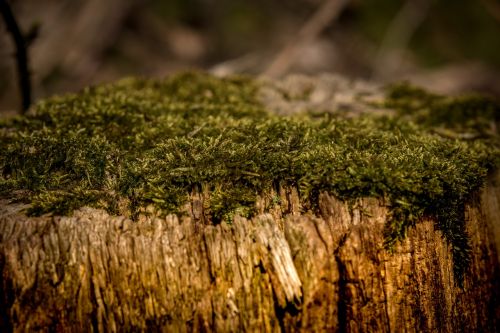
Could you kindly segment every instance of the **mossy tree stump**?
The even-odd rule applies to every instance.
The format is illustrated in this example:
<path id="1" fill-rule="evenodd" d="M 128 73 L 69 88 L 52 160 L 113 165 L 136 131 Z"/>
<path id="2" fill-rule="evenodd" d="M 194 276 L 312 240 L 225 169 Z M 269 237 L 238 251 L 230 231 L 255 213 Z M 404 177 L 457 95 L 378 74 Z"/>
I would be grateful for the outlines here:
<path id="1" fill-rule="evenodd" d="M 1 123 L 0 234 L 0 331 L 156 331 L 179 332 L 191 331 L 414 332 L 493 332 L 499 329 L 500 266 L 497 248 L 500 225 L 500 192 L 498 167 L 498 103 L 486 98 L 472 97 L 446 98 L 404 85 L 388 91 L 334 77 L 292 78 L 279 82 L 255 81 L 244 78 L 219 79 L 191 72 L 161 81 L 127 80 L 108 86 L 90 88 L 78 95 L 55 98 L 41 103 L 30 115 Z"/>

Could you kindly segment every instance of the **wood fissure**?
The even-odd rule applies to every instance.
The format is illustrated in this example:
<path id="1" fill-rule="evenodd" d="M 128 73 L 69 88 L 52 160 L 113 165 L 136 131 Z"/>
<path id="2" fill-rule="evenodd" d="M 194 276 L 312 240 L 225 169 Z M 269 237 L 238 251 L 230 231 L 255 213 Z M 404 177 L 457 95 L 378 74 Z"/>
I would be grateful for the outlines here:
<path id="1" fill-rule="evenodd" d="M 347 290 L 347 275 L 346 268 L 338 254 L 335 254 L 335 258 L 338 268 L 339 273 L 338 286 L 337 316 L 338 324 L 338 333 L 348 333 L 348 300 L 349 296 Z"/>

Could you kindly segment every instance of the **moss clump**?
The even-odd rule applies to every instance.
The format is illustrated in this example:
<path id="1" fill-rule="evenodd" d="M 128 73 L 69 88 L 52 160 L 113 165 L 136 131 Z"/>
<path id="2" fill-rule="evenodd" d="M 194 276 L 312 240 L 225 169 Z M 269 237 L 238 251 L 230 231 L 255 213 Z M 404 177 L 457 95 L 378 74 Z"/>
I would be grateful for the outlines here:
<path id="1" fill-rule="evenodd" d="M 388 97 L 385 104 L 390 108 L 396 109 L 400 117 L 404 117 L 412 121 L 425 126 L 446 135 L 455 136 L 466 139 L 481 137 L 493 137 L 497 135 L 497 126 L 500 121 L 500 103 L 495 99 L 483 96 L 475 95 L 462 96 L 453 98 L 430 93 L 420 88 L 412 86 L 407 83 L 403 83 L 390 86 L 388 90 Z"/>
<path id="2" fill-rule="evenodd" d="M 487 119 L 497 116 L 497 105 L 471 99 L 457 107 L 457 100 L 450 100 L 409 87 L 391 91 L 386 103 L 399 111 L 399 115 L 391 118 L 365 116 L 353 119 L 342 119 L 328 114 L 321 117 L 279 117 L 266 111 L 256 98 L 257 84 L 246 78 L 218 79 L 205 74 L 187 73 L 162 80 L 128 79 L 115 84 L 88 88 L 80 94 L 53 98 L 40 103 L 33 114 L 1 123 L 0 191 L 11 198 L 20 192 L 19 198 L 32 204 L 29 213 L 37 215 L 45 213 L 67 214 L 84 205 L 104 208 L 113 213 L 121 212 L 117 202 L 126 202 L 130 216 L 137 216 L 143 207 L 154 206 L 160 214 L 182 213 L 189 193 L 196 189 L 207 188 L 211 193 L 208 211 L 213 221 L 230 221 L 234 214 L 253 216 L 257 196 L 271 192 L 277 185 L 298 187 L 304 209 L 315 211 L 319 192 L 327 191 L 345 200 L 368 196 L 388 199 L 393 217 L 387 228 L 387 247 L 404 237 L 408 228 L 424 216 L 433 216 L 449 241 L 454 245 L 457 273 L 462 272 L 467 263 L 468 244 L 464 228 L 463 205 L 482 184 L 488 172 L 496 163 L 498 151 L 489 139 L 461 140 L 436 134 L 434 128 L 448 124 L 440 113 L 448 104 L 447 112 L 460 113 L 460 126 L 451 123 L 452 129 L 468 128 L 470 119 L 483 131 L 482 122 L 470 111 L 469 105 L 486 114 Z M 430 109 L 437 113 L 430 123 L 424 115 Z"/>

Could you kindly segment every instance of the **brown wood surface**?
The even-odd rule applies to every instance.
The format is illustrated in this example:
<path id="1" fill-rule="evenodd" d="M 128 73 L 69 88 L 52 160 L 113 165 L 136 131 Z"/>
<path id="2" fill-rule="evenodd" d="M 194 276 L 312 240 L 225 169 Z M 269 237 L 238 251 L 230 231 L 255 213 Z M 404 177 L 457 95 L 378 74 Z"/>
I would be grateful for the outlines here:
<path id="1" fill-rule="evenodd" d="M 467 225 L 472 247 L 472 262 L 461 289 L 454 280 L 450 250 L 430 219 L 418 223 L 391 255 L 383 247 L 383 229 L 389 212 L 383 202 L 373 199 L 361 199 L 353 208 L 324 193 L 320 199 L 321 217 L 301 213 L 295 190 L 281 194 L 285 198 L 279 210 L 260 214 L 251 220 L 236 217 L 233 224 L 210 225 L 203 223 L 203 197 L 193 196 L 189 217 L 145 218 L 135 222 L 94 209 L 83 208 L 70 217 L 27 218 L 22 213 L 23 206 L 0 202 L 0 331 L 119 332 L 155 331 L 176 332 L 206 331 L 219 332 L 493 332 L 498 329 L 500 285 L 498 257 L 495 242 L 499 226 L 500 188 L 493 177 L 483 191 L 466 207 Z"/>

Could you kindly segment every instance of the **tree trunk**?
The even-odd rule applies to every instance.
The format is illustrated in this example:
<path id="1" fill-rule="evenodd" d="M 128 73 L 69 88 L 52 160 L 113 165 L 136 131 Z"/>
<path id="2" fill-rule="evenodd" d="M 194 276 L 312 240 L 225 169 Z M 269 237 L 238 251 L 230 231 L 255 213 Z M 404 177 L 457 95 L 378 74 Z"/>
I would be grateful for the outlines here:
<path id="1" fill-rule="evenodd" d="M 407 238 L 390 253 L 383 248 L 383 231 L 389 212 L 383 202 L 373 199 L 361 199 L 352 207 L 324 193 L 320 197 L 320 217 L 307 214 L 301 216 L 296 191 L 283 191 L 281 210 L 263 213 L 251 220 L 236 217 L 232 224 L 203 225 L 203 197 L 192 197 L 190 217 L 169 216 L 165 219 L 150 217 L 134 222 L 122 217 L 111 216 L 100 210 L 83 208 L 70 217 L 50 217 L 28 218 L 22 214 L 22 205 L 2 203 L 0 210 L 0 331 L 28 332 L 37 331 L 86 332 L 147 331 L 184 332 L 192 331 L 249 332 L 494 332 L 499 330 L 499 260 L 496 247 L 500 222 L 500 178 L 497 174 L 465 209 L 472 250 L 470 265 L 461 288 L 453 275 L 453 264 L 450 249 L 430 219 L 422 221 L 409 231 Z"/>

